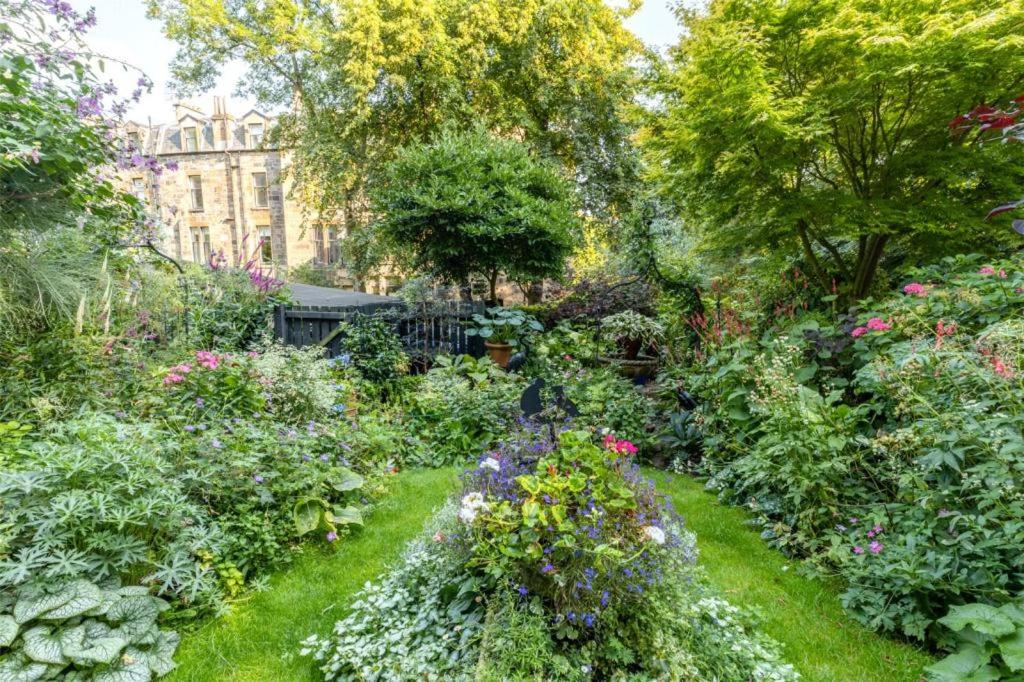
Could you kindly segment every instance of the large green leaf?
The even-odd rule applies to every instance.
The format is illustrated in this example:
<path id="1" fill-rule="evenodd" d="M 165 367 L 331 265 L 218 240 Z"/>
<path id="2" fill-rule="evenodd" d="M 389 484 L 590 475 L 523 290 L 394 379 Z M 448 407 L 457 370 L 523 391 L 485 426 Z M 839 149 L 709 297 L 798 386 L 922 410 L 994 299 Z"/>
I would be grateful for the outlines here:
<path id="1" fill-rule="evenodd" d="M 350 506 L 345 507 L 334 507 L 330 516 L 330 521 L 337 524 L 348 525 L 363 525 L 362 513 L 360 509 Z"/>
<path id="2" fill-rule="evenodd" d="M 49 665 L 30 661 L 22 655 L 9 655 L 0 660 L 0 679 L 4 682 L 33 682 L 46 676 L 49 669 Z"/>
<path id="3" fill-rule="evenodd" d="M 93 682 L 149 682 L 152 678 L 150 670 L 144 660 L 134 659 L 127 655 L 109 668 L 95 673 L 92 679 Z"/>
<path id="4" fill-rule="evenodd" d="M 963 646 L 954 653 L 925 669 L 930 674 L 929 679 L 933 682 L 987 682 L 999 679 L 999 674 L 992 666 L 988 665 L 989 655 L 980 647 L 974 644 Z"/>
<path id="5" fill-rule="evenodd" d="M 102 592 L 99 587 L 87 580 L 77 580 L 69 585 L 72 595 L 66 602 L 39 615 L 38 618 L 44 620 L 63 620 L 84 614 L 102 604 Z"/>
<path id="6" fill-rule="evenodd" d="M 293 509 L 293 516 L 297 532 L 300 536 L 316 530 L 320 525 L 322 516 L 324 511 L 324 503 L 318 498 L 308 497 L 306 498 L 300 498 L 296 503 Z"/>
<path id="7" fill-rule="evenodd" d="M 152 643 L 144 646 L 129 647 L 125 654 L 130 658 L 144 662 L 152 672 L 159 676 L 167 675 L 175 666 L 173 655 L 179 643 L 179 635 L 172 631 L 158 631 Z"/>
<path id="8" fill-rule="evenodd" d="M 334 480 L 331 484 L 334 489 L 340 492 L 345 492 L 358 489 L 362 487 L 364 483 L 364 478 L 355 472 L 347 468 L 342 467 L 338 471 L 338 479 Z"/>
<path id="9" fill-rule="evenodd" d="M 63 653 L 59 637 L 53 633 L 50 627 L 44 626 L 37 626 L 25 632 L 22 637 L 24 654 L 32 660 L 40 663 L 57 664 L 64 664 L 68 662 Z"/>
<path id="10" fill-rule="evenodd" d="M 76 597 L 77 592 L 73 584 L 68 584 L 56 589 L 44 589 L 30 591 L 21 598 L 15 605 L 13 614 L 16 621 L 20 624 L 24 624 L 47 612 L 62 606 Z"/>
<path id="11" fill-rule="evenodd" d="M 1012 634 L 1016 628 L 1014 622 L 997 608 L 986 604 L 975 603 L 951 607 L 949 613 L 938 621 L 955 631 L 959 631 L 968 626 L 981 633 L 996 637 Z"/>
<path id="12" fill-rule="evenodd" d="M 123 597 L 111 606 L 106 615 L 107 620 L 118 625 L 119 634 L 130 642 L 134 642 L 153 627 L 160 611 L 159 600 L 149 596 L 132 596 L 130 597 Z"/>
<path id="13" fill-rule="evenodd" d="M 1016 672 L 1024 670 L 1024 629 L 1017 629 L 1011 634 L 1003 637 L 999 639 L 999 648 L 1004 662 L 1010 670 Z"/>
<path id="14" fill-rule="evenodd" d="M 0 647 L 7 647 L 13 642 L 16 637 L 19 630 L 19 625 L 11 615 L 0 615 Z"/>

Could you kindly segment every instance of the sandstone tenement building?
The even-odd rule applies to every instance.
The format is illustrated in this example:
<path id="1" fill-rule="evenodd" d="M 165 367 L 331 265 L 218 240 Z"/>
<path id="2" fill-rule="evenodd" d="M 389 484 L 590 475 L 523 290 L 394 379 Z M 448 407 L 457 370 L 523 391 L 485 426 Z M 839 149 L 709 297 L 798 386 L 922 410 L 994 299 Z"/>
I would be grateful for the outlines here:
<path id="1" fill-rule="evenodd" d="M 181 262 L 206 262 L 212 253 L 223 251 L 229 262 L 241 262 L 255 254 L 281 278 L 293 267 L 307 263 L 338 268 L 340 257 L 339 246 L 344 234 L 342 226 L 304 223 L 302 208 L 290 195 L 290 183 L 281 176 L 289 161 L 287 152 L 266 143 L 266 136 L 275 120 L 253 109 L 237 118 L 228 112 L 225 98 L 215 96 L 213 112 L 210 116 L 190 104 L 175 104 L 173 124 L 147 125 L 130 122 L 123 127 L 126 141 L 144 154 L 156 156 L 161 163 L 175 162 L 178 170 L 165 170 L 159 174 L 139 169 L 123 171 L 119 175 L 136 195 L 148 201 L 163 222 L 162 250 Z M 364 283 L 370 292 L 386 289 L 385 281 Z M 340 286 L 353 286 L 342 269 Z"/>

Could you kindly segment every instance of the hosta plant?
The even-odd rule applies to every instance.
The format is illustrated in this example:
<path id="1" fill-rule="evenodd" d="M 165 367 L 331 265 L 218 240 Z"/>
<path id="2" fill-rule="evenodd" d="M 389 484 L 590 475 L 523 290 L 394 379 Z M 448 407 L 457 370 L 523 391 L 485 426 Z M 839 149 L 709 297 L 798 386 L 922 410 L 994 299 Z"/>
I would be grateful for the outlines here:
<path id="1" fill-rule="evenodd" d="M 57 678 L 95 682 L 143 682 L 167 674 L 174 666 L 172 657 L 178 643 L 178 634 L 158 627 L 157 618 L 168 606 L 167 602 L 152 596 L 145 587 L 120 587 L 116 581 L 98 584 L 86 579 L 74 579 L 27 583 L 16 589 L 0 593 L 0 681 L 26 681 Z"/>

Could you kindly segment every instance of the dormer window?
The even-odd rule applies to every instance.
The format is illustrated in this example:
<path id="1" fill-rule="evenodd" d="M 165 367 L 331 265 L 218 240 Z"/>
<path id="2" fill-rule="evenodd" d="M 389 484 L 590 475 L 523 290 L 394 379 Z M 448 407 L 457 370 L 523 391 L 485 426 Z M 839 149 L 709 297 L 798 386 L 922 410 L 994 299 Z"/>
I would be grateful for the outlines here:
<path id="1" fill-rule="evenodd" d="M 259 148 L 262 144 L 264 132 L 264 123 L 251 123 L 248 125 L 249 143 L 249 148 Z"/>
<path id="2" fill-rule="evenodd" d="M 183 140 L 184 152 L 194 152 L 198 151 L 198 131 L 196 127 L 184 127 L 182 132 Z"/>
<path id="3" fill-rule="evenodd" d="M 139 133 L 135 131 L 127 132 L 127 140 L 129 148 L 133 150 L 140 150 L 140 140 Z"/>

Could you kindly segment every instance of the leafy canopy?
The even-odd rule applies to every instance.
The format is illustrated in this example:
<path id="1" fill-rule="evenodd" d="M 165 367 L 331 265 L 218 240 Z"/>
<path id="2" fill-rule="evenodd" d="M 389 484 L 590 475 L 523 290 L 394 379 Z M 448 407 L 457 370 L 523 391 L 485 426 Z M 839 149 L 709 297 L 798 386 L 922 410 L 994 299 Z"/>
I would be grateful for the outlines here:
<path id="1" fill-rule="evenodd" d="M 429 272 L 445 280 L 460 283 L 480 274 L 489 280 L 492 301 L 499 272 L 518 282 L 558 276 L 571 249 L 572 237 L 580 228 L 572 187 L 552 164 L 535 159 L 523 143 L 493 137 L 483 131 L 463 134 L 445 133 L 434 142 L 407 146 L 382 171 L 371 186 L 371 203 L 374 214 L 379 216 L 378 236 L 401 261 L 417 271 Z"/>
<path id="2" fill-rule="evenodd" d="M 952 142 L 945 122 L 982 101 L 1008 101 L 1024 68 L 1024 4 L 1010 0 L 979 4 L 973 0 L 904 0 L 884 4 L 871 0 L 714 0 L 704 14 L 681 12 L 688 31 L 657 78 L 658 107 L 642 134 L 652 177 L 662 193 L 682 205 L 692 226 L 704 232 L 708 245 L 732 256 L 768 249 L 797 249 L 823 288 L 835 277 L 856 297 L 867 294 L 887 245 L 912 254 L 997 242 L 1009 236 L 982 223 L 988 204 L 1013 186 L 1022 172 L 1019 161 L 998 147 L 970 147 Z"/>

